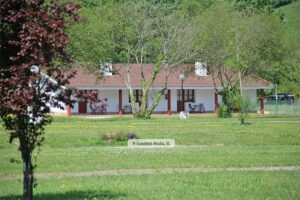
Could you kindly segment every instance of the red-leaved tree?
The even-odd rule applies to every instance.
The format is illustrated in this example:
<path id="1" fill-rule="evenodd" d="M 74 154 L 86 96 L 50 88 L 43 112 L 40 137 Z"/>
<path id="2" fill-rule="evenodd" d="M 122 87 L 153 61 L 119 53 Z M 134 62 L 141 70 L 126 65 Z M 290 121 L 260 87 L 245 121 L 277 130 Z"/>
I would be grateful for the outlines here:
<path id="1" fill-rule="evenodd" d="M 4 126 L 10 132 L 10 142 L 17 138 L 23 163 L 23 199 L 33 199 L 34 173 L 34 165 L 32 161 L 32 154 L 36 147 L 40 146 L 44 138 L 44 127 L 52 121 L 49 115 L 51 106 L 56 107 L 62 107 L 62 103 L 69 104 L 71 92 L 64 87 L 68 80 L 73 77 L 75 73 L 70 73 L 67 76 L 61 68 L 62 64 L 69 62 L 73 59 L 66 51 L 68 39 L 65 29 L 68 24 L 79 20 L 79 16 L 75 12 L 81 5 L 69 3 L 65 1 L 61 2 L 57 0 L 46 1 L 40 0 L 0 0 L 0 113 Z"/>

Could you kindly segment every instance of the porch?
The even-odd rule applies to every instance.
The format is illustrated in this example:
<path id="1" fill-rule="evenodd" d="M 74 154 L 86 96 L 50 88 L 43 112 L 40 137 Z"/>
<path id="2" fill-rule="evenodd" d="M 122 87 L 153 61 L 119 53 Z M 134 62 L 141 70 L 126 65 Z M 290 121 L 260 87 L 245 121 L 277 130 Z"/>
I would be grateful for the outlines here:
<path id="1" fill-rule="evenodd" d="M 170 115 L 173 113 L 177 113 L 181 111 L 186 111 L 192 113 L 211 113 L 216 112 L 218 106 L 221 102 L 221 97 L 215 93 L 215 89 L 184 89 L 182 94 L 180 89 L 175 88 L 173 89 L 168 89 L 162 97 L 159 103 L 155 109 L 153 113 L 164 113 Z M 117 115 L 130 114 L 131 112 L 131 104 L 129 95 L 129 91 L 126 89 L 119 89 L 117 90 L 98 90 L 97 94 L 97 98 L 103 102 L 105 101 L 105 107 L 101 108 L 98 104 L 98 109 L 95 109 L 95 105 L 91 105 L 87 100 L 81 99 L 76 103 L 72 109 L 70 107 L 68 110 L 68 115 L 75 114 L 119 114 Z M 149 93 L 148 99 L 147 100 L 149 106 L 154 102 L 154 99 L 159 90 L 152 89 Z M 134 90 L 135 96 L 136 106 L 138 110 L 140 104 L 141 90 L 138 89 Z M 245 94 L 249 95 L 255 102 L 256 98 L 256 88 L 251 90 L 245 90 Z M 264 107 L 262 103 L 261 110 L 262 115 Z"/>

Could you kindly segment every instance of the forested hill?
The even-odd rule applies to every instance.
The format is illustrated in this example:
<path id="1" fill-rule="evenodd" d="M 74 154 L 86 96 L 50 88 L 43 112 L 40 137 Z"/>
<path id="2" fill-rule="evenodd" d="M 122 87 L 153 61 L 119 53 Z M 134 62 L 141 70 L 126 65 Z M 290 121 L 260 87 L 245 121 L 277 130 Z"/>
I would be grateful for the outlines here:
<path id="1" fill-rule="evenodd" d="M 277 8 L 291 3 L 298 0 L 226 0 L 242 7 L 254 7 L 258 8 L 259 7 L 266 7 Z M 198 4 L 206 5 L 204 4 L 209 5 L 216 1 L 217 0 L 157 0 L 154 2 L 159 3 L 163 3 L 172 4 L 178 6 L 188 7 L 191 8 L 196 5 L 196 8 Z M 77 0 L 77 1 L 82 3 L 83 5 L 87 7 L 91 7 L 96 6 L 102 4 L 115 2 L 114 3 L 124 2 L 124 0 Z"/>
<path id="2" fill-rule="evenodd" d="M 200 59 L 206 62 L 210 67 L 222 65 L 233 66 L 243 69 L 245 73 L 254 75 L 265 79 L 279 86 L 279 92 L 290 93 L 300 96 L 300 38 L 299 8 L 300 0 L 76 0 L 84 5 L 79 14 L 83 17 L 81 22 L 70 27 L 68 32 L 71 42 L 69 46 L 70 53 L 76 56 L 76 61 L 80 62 L 91 71 L 98 69 L 102 62 L 125 63 L 137 63 L 139 57 L 143 63 L 155 63 L 165 59 L 170 64 L 176 65 L 189 62 L 190 63 Z"/>

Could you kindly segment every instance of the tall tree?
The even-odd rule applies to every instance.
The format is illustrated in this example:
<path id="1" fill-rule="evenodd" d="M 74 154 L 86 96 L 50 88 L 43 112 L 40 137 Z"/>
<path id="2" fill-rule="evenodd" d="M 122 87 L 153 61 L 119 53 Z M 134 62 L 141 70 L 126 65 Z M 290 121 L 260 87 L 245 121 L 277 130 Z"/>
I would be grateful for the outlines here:
<path id="1" fill-rule="evenodd" d="M 50 106 L 62 107 L 62 103 L 70 103 L 69 97 L 70 93 L 63 87 L 74 74 L 65 75 L 57 63 L 68 62 L 72 60 L 71 56 L 67 54 L 66 49 L 68 41 L 65 30 L 67 24 L 78 20 L 79 18 L 75 11 L 80 7 L 77 5 L 65 2 L 60 4 L 57 0 L 52 1 L 30 0 L 0 0 L 0 32 L 1 37 L 0 44 L 0 53 L 1 57 L 0 70 L 0 115 L 4 123 L 4 127 L 10 132 L 10 142 L 18 138 L 19 149 L 23 163 L 23 200 L 33 199 L 34 173 L 35 166 L 32 161 L 32 155 L 34 150 L 41 145 L 44 139 L 44 127 L 51 122 L 50 111 Z"/>
<path id="2" fill-rule="evenodd" d="M 149 118 L 157 105 L 167 85 L 162 85 L 163 89 L 159 91 L 152 105 L 147 102 L 150 87 L 152 86 L 159 72 L 165 71 L 166 81 L 171 68 L 176 67 L 196 55 L 193 51 L 195 35 L 194 28 L 189 21 L 179 14 L 175 7 L 169 4 L 161 3 L 154 1 L 144 1 L 134 2 L 129 0 L 121 3 L 108 3 L 103 6 L 92 9 L 87 9 L 82 11 L 86 18 L 83 24 L 79 24 L 71 28 L 70 33 L 72 36 L 72 50 L 78 57 L 79 61 L 89 61 L 86 66 L 92 71 L 99 68 L 100 61 L 106 61 L 119 62 L 120 64 L 118 71 L 123 71 L 119 75 L 126 85 L 130 93 L 132 112 L 135 117 Z M 131 77 L 137 75 L 141 77 L 142 96 L 139 109 L 136 109 L 135 99 L 131 85 Z M 151 77 L 146 77 L 144 66 L 145 63 L 155 63 Z M 140 67 L 138 72 L 131 70 L 131 63 L 137 64 Z M 162 60 L 166 61 L 163 65 Z"/>
<path id="3" fill-rule="evenodd" d="M 231 95 L 234 91 L 231 90 L 236 87 L 234 87 L 235 83 L 232 77 L 232 72 L 225 66 L 225 62 L 227 58 L 231 55 L 232 50 L 228 44 L 232 39 L 232 34 L 229 30 L 231 20 L 233 17 L 233 8 L 227 4 L 223 2 L 223 3 L 214 4 L 208 9 L 202 13 L 198 17 L 198 23 L 200 26 L 198 38 L 198 45 L 202 47 L 203 51 L 200 51 L 199 57 L 207 63 L 208 70 L 212 76 L 215 88 L 215 93 L 219 93 L 216 85 L 217 79 L 220 80 L 223 87 L 223 92 L 220 93 L 222 96 L 222 102 L 221 106 L 225 105 L 225 107 L 221 107 L 219 114 L 224 117 L 226 116 L 230 116 L 234 106 L 234 102 L 232 100 Z"/>
<path id="4" fill-rule="evenodd" d="M 220 3 L 214 5 L 205 12 L 200 20 L 202 25 L 202 31 L 199 36 L 201 44 L 205 50 L 201 54 L 204 60 L 208 61 L 209 70 L 219 78 L 224 88 L 230 89 L 234 88 L 234 84 L 238 84 L 240 89 L 240 95 L 243 95 L 242 90 L 242 79 L 248 75 L 254 75 L 271 80 L 274 80 L 276 76 L 280 76 L 284 67 L 280 67 L 289 56 L 285 53 L 287 47 L 281 42 L 284 35 L 284 29 L 279 19 L 268 12 L 258 11 L 251 13 L 237 10 L 229 4 Z M 230 91 L 221 93 L 225 95 Z M 229 112 L 234 107 L 230 107 Z M 238 83 L 236 78 L 238 76 Z"/>

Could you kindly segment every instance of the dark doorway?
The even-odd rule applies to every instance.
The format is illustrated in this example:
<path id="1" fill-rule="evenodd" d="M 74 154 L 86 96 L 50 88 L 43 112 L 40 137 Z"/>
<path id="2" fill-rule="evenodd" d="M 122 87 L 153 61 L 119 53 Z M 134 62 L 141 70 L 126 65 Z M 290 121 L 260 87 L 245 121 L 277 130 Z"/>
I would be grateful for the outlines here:
<path id="1" fill-rule="evenodd" d="M 195 93 L 193 89 L 186 89 L 182 91 L 182 90 L 178 89 L 180 90 L 177 90 L 177 110 L 178 112 L 183 111 L 184 111 L 184 103 L 187 102 L 194 102 L 195 100 L 194 95 L 195 97 Z M 183 92 L 183 95 L 182 93 Z M 185 100 L 182 100 L 183 99 Z"/>
<path id="2" fill-rule="evenodd" d="M 79 110 L 78 108 L 79 112 L 80 113 L 87 113 L 87 101 L 85 100 L 80 100 L 79 103 Z"/>

